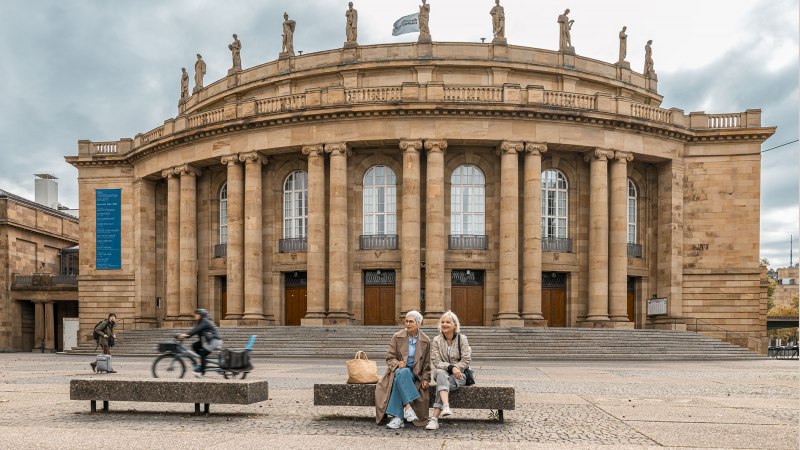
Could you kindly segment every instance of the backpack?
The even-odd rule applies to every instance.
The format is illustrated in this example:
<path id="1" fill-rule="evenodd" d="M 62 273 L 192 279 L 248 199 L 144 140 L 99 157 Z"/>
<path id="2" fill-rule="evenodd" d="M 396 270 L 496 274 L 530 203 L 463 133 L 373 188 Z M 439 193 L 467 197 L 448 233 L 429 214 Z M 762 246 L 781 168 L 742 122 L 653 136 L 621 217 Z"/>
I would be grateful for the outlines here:
<path id="1" fill-rule="evenodd" d="M 99 343 L 100 334 L 96 331 L 98 326 L 102 324 L 106 320 L 101 320 L 101 321 L 97 323 L 95 327 L 93 329 L 92 337 L 94 341 Z"/>

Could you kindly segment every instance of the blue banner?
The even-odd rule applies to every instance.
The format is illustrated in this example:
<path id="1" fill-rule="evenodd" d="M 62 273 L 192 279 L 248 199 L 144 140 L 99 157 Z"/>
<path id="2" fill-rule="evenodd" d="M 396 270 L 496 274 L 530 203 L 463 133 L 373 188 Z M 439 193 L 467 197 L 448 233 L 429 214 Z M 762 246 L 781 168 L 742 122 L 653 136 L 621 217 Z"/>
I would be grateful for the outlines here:
<path id="1" fill-rule="evenodd" d="M 121 189 L 96 189 L 96 210 L 95 214 L 96 224 L 96 240 L 95 245 L 97 270 L 116 270 L 121 269 Z"/>

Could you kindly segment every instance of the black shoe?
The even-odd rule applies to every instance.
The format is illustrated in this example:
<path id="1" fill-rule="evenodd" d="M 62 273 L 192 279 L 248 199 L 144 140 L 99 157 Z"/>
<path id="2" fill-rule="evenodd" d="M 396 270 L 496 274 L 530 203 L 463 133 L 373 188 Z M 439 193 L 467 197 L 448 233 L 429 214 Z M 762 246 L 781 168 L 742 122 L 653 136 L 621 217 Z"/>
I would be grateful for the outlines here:
<path id="1" fill-rule="evenodd" d="M 95 362 L 91 362 L 90 365 L 93 372 L 96 372 L 96 367 L 97 363 Z"/>
<path id="2" fill-rule="evenodd" d="M 118 372 L 114 370 L 110 370 L 106 373 L 116 373 Z"/>

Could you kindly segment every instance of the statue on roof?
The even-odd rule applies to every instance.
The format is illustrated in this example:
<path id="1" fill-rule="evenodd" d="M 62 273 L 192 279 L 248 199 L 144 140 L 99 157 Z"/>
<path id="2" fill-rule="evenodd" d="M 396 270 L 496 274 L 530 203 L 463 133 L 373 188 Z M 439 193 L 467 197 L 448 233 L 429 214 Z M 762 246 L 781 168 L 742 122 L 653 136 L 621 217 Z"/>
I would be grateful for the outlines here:
<path id="1" fill-rule="evenodd" d="M 419 26 L 419 41 L 423 42 L 431 40 L 429 25 L 430 9 L 430 5 L 425 1 L 427 0 L 422 0 L 422 5 L 419 6 L 419 14 L 418 18 Z"/>
<path id="2" fill-rule="evenodd" d="M 557 22 L 559 23 L 560 36 L 559 47 L 559 51 L 567 53 L 574 53 L 574 48 L 571 43 L 571 29 L 574 23 L 574 20 L 570 20 L 568 16 L 571 10 L 566 9 L 564 13 L 558 16 Z"/>
<path id="3" fill-rule="evenodd" d="M 358 15 L 357 11 L 353 7 L 353 2 L 348 2 L 349 9 L 345 12 L 346 20 L 346 43 L 356 43 L 357 39 L 357 27 Z"/>
<path id="4" fill-rule="evenodd" d="M 202 58 L 201 54 L 197 54 L 197 60 L 195 64 L 195 85 L 193 89 L 193 93 L 200 91 L 203 87 L 203 78 L 206 73 L 206 63 Z"/>
<path id="5" fill-rule="evenodd" d="M 288 13 L 284 12 L 283 32 L 282 53 L 294 56 L 293 40 L 293 36 L 296 26 L 296 22 L 293 20 L 289 20 Z"/>
<path id="6" fill-rule="evenodd" d="M 496 5 L 490 10 L 490 14 L 492 17 L 493 30 L 493 34 L 495 39 L 505 39 L 505 19 L 504 8 L 500 4 L 500 0 L 495 0 Z"/>
<path id="7" fill-rule="evenodd" d="M 241 60 L 240 53 L 242 46 L 241 42 L 238 38 L 237 34 L 233 34 L 234 42 L 228 46 L 232 53 L 232 58 L 233 62 L 231 71 L 241 71 Z"/>

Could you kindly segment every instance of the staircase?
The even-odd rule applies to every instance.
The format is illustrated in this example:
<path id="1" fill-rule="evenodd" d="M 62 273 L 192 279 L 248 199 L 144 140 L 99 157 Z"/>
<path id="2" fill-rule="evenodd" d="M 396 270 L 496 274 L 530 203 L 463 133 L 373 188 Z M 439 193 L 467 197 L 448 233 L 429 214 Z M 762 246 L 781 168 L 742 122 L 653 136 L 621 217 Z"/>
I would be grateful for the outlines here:
<path id="1" fill-rule="evenodd" d="M 704 360 L 757 359 L 763 356 L 738 346 L 720 341 L 692 332 L 653 330 L 628 330 L 561 328 L 519 328 L 463 327 L 461 332 L 469 338 L 474 359 L 569 360 L 636 360 L 647 361 L 699 359 Z M 220 328 L 226 348 L 243 348 L 252 334 L 257 336 L 253 352 L 256 357 L 291 358 L 327 358 L 350 359 L 357 350 L 363 350 L 373 359 L 384 359 L 389 339 L 401 327 L 358 326 L 348 327 L 294 327 L 278 326 L 253 328 Z M 141 329 L 117 332 L 118 342 L 113 351 L 115 355 L 156 355 L 158 342 L 169 342 L 178 330 L 170 329 Z M 84 344 L 66 353 L 73 354 L 95 354 L 95 342 Z M 421 327 L 431 339 L 438 333 L 434 327 Z"/>

